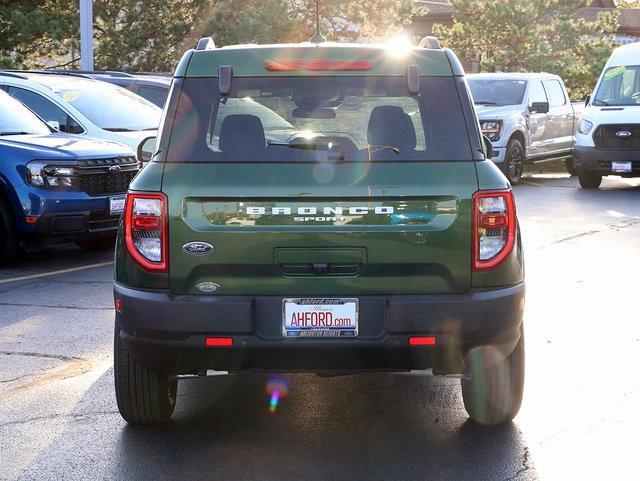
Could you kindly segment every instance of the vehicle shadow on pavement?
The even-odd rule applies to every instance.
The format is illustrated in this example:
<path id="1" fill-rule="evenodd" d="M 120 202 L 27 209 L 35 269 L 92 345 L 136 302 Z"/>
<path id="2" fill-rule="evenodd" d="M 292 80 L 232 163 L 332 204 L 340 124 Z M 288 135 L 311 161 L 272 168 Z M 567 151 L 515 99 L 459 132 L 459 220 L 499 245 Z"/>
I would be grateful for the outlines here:
<path id="1" fill-rule="evenodd" d="M 236 376 L 181 381 L 178 396 L 178 405 L 171 422 L 165 426 L 147 427 L 126 426 L 122 430 L 114 450 L 114 477 L 118 479 L 171 479 L 184 478 L 308 480 L 443 479 L 525 479 L 536 476 L 523 437 L 514 424 L 492 429 L 477 426 L 467 420 L 456 379 L 412 375 L 368 374 L 324 379 L 313 375 L 290 375 L 290 392 L 275 413 L 268 413 L 268 395 L 264 392 L 268 376 L 245 374 Z"/>

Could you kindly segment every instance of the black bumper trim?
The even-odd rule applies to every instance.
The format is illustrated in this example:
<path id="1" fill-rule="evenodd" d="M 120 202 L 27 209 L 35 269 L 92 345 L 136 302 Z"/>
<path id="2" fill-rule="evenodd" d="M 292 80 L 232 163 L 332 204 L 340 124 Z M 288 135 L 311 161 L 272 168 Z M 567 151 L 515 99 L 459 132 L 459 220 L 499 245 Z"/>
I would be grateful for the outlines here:
<path id="1" fill-rule="evenodd" d="M 574 146 L 573 158 L 574 166 L 580 170 L 592 172 L 598 172 L 604 175 L 620 175 L 626 177 L 635 177 L 640 176 L 640 149 L 603 149 L 594 147 Z M 615 173 L 611 171 L 611 161 L 632 161 L 632 172 L 623 174 Z"/>
<path id="2" fill-rule="evenodd" d="M 120 218 L 120 215 L 110 216 L 107 211 L 97 210 L 82 211 L 48 212 L 40 217 L 32 234 L 38 237 L 44 237 L 72 239 L 96 238 L 116 235 Z"/>
<path id="3" fill-rule="evenodd" d="M 459 372 L 461 355 L 474 346 L 491 344 L 508 354 L 520 338 L 525 289 L 523 284 L 498 289 L 473 291 L 463 294 L 357 296 L 360 302 L 360 334 L 357 338 L 341 339 L 288 339 L 281 336 L 281 303 L 284 296 L 212 296 L 174 295 L 167 291 L 145 291 L 132 289 L 116 284 L 113 292 L 122 304 L 121 312 L 115 314 L 122 331 L 120 336 L 132 354 L 146 364 L 162 371 L 183 374 L 209 369 L 226 370 L 330 371 L 335 370 L 403 370 L 435 368 L 443 372 Z M 436 335 L 438 344 L 431 348 L 413 348 L 408 345 L 409 335 Z M 232 348 L 205 348 L 204 339 L 208 336 L 231 336 L 235 342 Z"/>

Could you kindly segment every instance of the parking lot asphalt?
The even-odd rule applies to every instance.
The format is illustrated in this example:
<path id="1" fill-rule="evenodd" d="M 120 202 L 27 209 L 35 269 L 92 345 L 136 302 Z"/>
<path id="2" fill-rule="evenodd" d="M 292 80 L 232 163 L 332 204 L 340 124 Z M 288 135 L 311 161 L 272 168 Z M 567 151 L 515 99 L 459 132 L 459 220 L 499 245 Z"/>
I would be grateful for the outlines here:
<path id="1" fill-rule="evenodd" d="M 367 374 L 328 378 L 306 375 L 289 375 L 290 392 L 273 415 L 268 412 L 266 376 L 250 374 L 180 381 L 176 411 L 170 424 L 158 427 L 129 427 L 118 415 L 113 390 L 112 349 L 113 328 L 111 252 L 88 254 L 72 246 L 26 255 L 11 267 L 0 268 L 0 480 L 110 479 L 343 480 L 638 479 L 637 432 L 640 427 L 640 319 L 638 274 L 640 270 L 640 180 L 606 178 L 600 191 L 579 190 L 577 180 L 562 174 L 532 175 L 514 189 L 525 245 L 527 274 L 526 337 L 526 384 L 523 408 L 512 424 L 491 430 L 468 423 L 456 378 L 409 374 Z"/>

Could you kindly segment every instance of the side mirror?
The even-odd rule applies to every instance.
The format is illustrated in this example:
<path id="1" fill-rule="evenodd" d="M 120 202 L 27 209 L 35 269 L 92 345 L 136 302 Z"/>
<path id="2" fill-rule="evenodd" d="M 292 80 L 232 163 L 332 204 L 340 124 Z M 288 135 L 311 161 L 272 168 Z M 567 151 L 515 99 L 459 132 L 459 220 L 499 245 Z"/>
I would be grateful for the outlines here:
<path id="1" fill-rule="evenodd" d="M 493 146 L 491 141 L 486 135 L 482 135 L 483 140 L 485 149 L 485 156 L 487 160 L 491 160 L 493 157 Z"/>
<path id="2" fill-rule="evenodd" d="M 532 102 L 531 106 L 529 108 L 530 112 L 533 113 L 540 113 L 545 114 L 549 112 L 549 102 Z"/>
<path id="3" fill-rule="evenodd" d="M 589 93 L 585 98 L 585 107 L 586 107 L 590 104 L 591 100 L 591 96 Z"/>
<path id="4" fill-rule="evenodd" d="M 155 147 L 156 140 L 156 136 L 151 136 L 146 138 L 142 140 L 138 146 L 137 151 L 137 160 L 142 163 L 148 162 L 152 159 Z"/>
<path id="5" fill-rule="evenodd" d="M 52 120 L 50 120 L 46 122 L 50 127 L 57 131 L 60 131 L 60 124 L 58 121 Z"/>

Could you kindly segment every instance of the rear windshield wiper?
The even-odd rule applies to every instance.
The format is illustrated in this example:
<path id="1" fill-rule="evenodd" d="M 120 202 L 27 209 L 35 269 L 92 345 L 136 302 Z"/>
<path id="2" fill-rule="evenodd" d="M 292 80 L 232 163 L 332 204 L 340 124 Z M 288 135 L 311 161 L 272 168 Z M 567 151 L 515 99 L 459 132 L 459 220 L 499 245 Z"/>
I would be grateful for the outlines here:
<path id="1" fill-rule="evenodd" d="M 376 153 L 381 151 L 390 150 L 399 155 L 400 154 L 400 150 L 398 147 L 385 145 L 368 145 L 364 147 L 369 150 L 369 154 Z"/>
<path id="2" fill-rule="evenodd" d="M 497 102 L 487 101 L 474 101 L 474 104 L 483 105 L 498 105 Z"/>
<path id="3" fill-rule="evenodd" d="M 22 131 L 2 131 L 4 132 L 0 132 L 0 136 L 19 135 L 30 135 L 34 134 L 32 132 Z"/>
<path id="4" fill-rule="evenodd" d="M 115 127 L 111 128 L 107 127 L 102 129 L 113 132 L 136 132 L 142 130 L 140 129 L 120 128 Z"/>
<path id="5" fill-rule="evenodd" d="M 335 144 L 331 142 L 320 143 L 302 142 L 292 142 L 294 143 L 275 141 L 268 141 L 266 145 L 273 146 L 281 146 L 290 148 L 310 150 L 328 150 L 332 148 Z"/>

